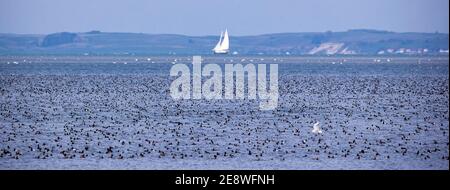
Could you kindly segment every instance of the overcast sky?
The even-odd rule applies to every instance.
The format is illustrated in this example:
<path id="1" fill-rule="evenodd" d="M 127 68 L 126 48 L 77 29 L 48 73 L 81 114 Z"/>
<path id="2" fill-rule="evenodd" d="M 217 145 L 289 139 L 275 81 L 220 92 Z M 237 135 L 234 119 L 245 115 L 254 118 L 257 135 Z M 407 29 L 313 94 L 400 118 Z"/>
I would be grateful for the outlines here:
<path id="1" fill-rule="evenodd" d="M 449 32 L 449 0 L 126 0 L 0 0 L 0 33 L 25 33 L 44 34 L 63 31 L 78 32 L 97 30 L 112 32 L 166 33 L 193 35 L 218 35 L 223 28 L 228 28 L 231 35 L 248 35 L 285 32 L 303 32 L 344 31 L 350 29 L 375 29 L 402 32 Z"/>

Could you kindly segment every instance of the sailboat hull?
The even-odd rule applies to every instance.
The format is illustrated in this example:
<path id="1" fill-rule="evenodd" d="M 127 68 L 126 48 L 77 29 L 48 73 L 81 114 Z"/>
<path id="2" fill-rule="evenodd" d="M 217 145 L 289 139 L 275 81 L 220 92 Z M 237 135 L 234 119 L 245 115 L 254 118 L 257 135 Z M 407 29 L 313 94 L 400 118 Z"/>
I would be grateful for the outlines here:
<path id="1" fill-rule="evenodd" d="M 226 50 L 213 50 L 214 54 L 226 54 L 229 52 Z"/>

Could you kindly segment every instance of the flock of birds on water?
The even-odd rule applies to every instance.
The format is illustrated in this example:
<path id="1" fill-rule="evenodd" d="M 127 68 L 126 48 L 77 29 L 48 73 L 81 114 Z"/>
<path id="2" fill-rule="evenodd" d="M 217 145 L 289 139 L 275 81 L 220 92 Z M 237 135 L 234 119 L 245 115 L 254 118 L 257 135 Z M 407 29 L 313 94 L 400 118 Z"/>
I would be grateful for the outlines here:
<path id="1" fill-rule="evenodd" d="M 107 159 L 135 159 L 140 158 L 163 159 L 191 159 L 216 160 L 239 159 L 251 161 L 272 160 L 307 160 L 324 161 L 332 159 L 398 161 L 420 161 L 432 164 L 449 161 L 449 107 L 449 78 L 428 76 L 413 77 L 353 76 L 311 76 L 289 75 L 279 77 L 279 105 L 274 111 L 259 111 L 258 100 L 191 100 L 175 101 L 170 98 L 169 89 L 171 78 L 157 75 L 140 76 L 126 75 L 0 75 L 0 159 Z"/>

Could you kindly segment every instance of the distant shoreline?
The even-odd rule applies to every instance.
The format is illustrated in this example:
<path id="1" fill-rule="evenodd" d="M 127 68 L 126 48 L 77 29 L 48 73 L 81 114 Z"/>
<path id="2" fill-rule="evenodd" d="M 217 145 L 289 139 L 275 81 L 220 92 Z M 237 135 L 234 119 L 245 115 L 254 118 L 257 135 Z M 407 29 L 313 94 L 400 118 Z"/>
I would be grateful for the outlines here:
<path id="1" fill-rule="evenodd" d="M 402 33 L 374 30 L 349 30 L 342 32 L 313 32 L 268 34 L 248 36 L 234 36 L 230 30 L 230 55 L 245 55 L 294 56 L 355 56 L 364 55 L 411 56 L 449 55 L 449 34 L 439 33 L 422 33 L 408 32 Z M 81 33 L 64 32 L 45 35 L 0 34 L 0 55 L 116 55 L 120 56 L 139 55 L 211 55 L 219 36 L 193 36 L 170 34 L 117 33 L 96 31 Z"/>

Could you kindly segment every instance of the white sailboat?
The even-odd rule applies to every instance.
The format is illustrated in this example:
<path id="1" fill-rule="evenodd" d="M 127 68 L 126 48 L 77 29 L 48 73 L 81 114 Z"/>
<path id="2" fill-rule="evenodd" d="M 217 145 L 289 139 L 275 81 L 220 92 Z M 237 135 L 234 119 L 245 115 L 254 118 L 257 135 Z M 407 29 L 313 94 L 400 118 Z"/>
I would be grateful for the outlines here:
<path id="1" fill-rule="evenodd" d="M 221 31 L 221 33 L 219 41 L 214 48 L 213 51 L 216 54 L 227 54 L 229 51 L 229 38 L 227 30 L 226 29 L 224 35 Z M 223 36 L 223 40 L 222 38 Z"/>

